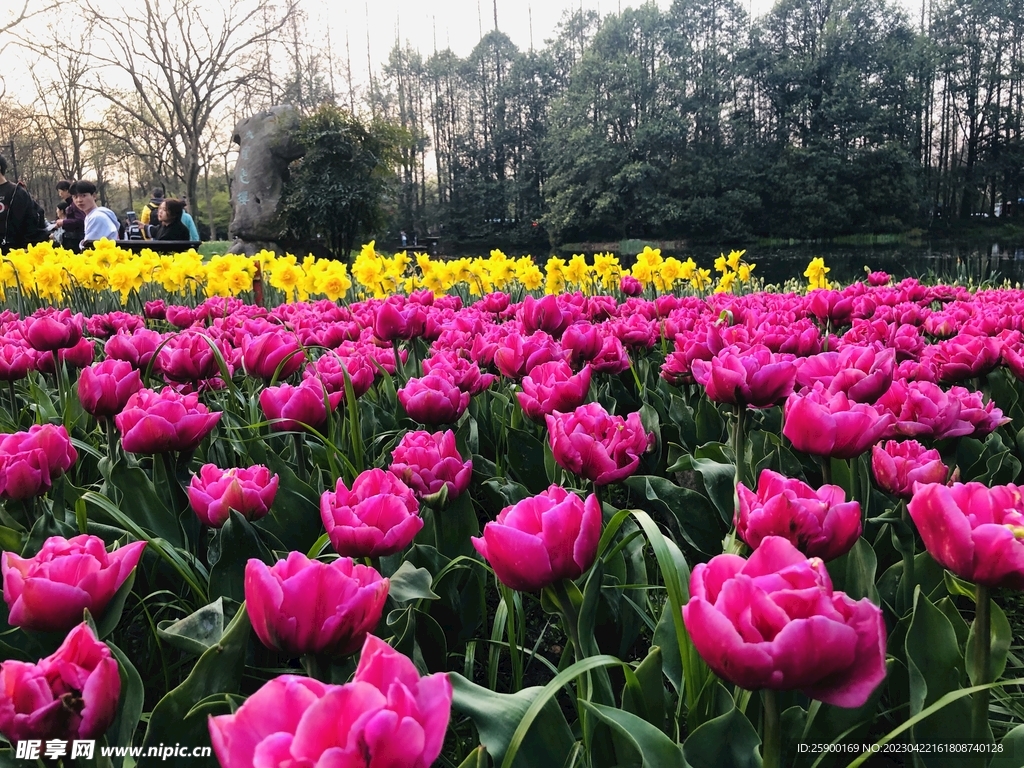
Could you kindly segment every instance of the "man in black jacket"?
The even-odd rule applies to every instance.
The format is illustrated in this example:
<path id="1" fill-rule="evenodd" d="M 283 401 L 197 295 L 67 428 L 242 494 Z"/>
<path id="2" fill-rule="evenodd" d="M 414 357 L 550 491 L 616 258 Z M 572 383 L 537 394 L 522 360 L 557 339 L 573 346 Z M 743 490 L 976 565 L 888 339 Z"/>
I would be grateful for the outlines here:
<path id="1" fill-rule="evenodd" d="M 22 189 L 16 184 L 6 179 L 7 163 L 6 159 L 0 154 L 0 252 L 5 252 L 12 249 L 26 247 L 28 243 L 28 231 L 31 223 L 28 215 L 31 199 L 26 190 Z"/>

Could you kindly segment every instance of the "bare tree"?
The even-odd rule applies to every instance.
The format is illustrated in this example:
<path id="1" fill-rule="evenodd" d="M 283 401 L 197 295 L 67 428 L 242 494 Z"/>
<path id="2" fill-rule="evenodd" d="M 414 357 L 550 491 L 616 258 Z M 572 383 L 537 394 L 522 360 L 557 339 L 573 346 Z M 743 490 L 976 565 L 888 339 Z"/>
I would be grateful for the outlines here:
<path id="1" fill-rule="evenodd" d="M 264 49 L 284 25 L 298 0 L 286 0 L 279 10 L 257 0 L 228 0 L 214 5 L 200 0 L 144 0 L 135 6 L 135 20 L 131 25 L 109 12 L 103 0 L 84 0 L 79 6 L 87 21 L 94 25 L 98 40 L 92 59 L 100 66 L 95 78 L 85 86 L 160 137 L 176 177 L 182 182 L 191 201 L 198 202 L 198 183 L 202 168 L 204 136 L 216 111 L 253 75 L 252 61 L 259 61 Z M 101 78 L 103 69 L 120 71 L 130 86 L 119 89 L 109 87 L 110 78 Z M 107 129 L 130 141 L 131 126 L 113 126 Z M 268 14 L 273 17 L 273 22 L 265 22 Z"/>
<path id="2" fill-rule="evenodd" d="M 84 116 L 88 109 L 88 94 L 81 87 L 83 79 L 88 70 L 88 55 L 81 51 L 72 50 L 62 62 L 60 70 L 53 76 L 40 76 L 34 67 L 31 72 L 37 95 L 34 104 L 36 111 L 34 118 L 40 138 L 45 145 L 55 168 L 62 177 L 72 179 L 81 178 L 84 168 L 84 155 L 88 129 Z"/>

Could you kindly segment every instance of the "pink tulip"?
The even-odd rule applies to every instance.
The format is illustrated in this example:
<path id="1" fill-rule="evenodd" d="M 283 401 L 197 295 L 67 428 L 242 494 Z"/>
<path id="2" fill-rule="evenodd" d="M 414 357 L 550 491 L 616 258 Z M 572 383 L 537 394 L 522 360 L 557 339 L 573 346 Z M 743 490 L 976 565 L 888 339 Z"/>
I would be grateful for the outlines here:
<path id="1" fill-rule="evenodd" d="M 312 365 L 307 365 L 303 372 L 303 379 L 319 379 L 329 394 L 345 393 L 344 384 L 346 372 L 351 383 L 355 397 L 359 398 L 371 388 L 375 381 L 377 370 L 365 357 L 354 355 L 344 357 L 334 352 L 322 354 Z"/>
<path id="2" fill-rule="evenodd" d="M 578 407 L 573 413 L 556 412 L 546 417 L 549 442 L 556 462 L 566 470 L 592 481 L 598 487 L 624 479 L 636 471 L 642 454 L 654 444 L 655 436 L 645 432 L 638 413 L 632 413 L 626 419 L 611 415 L 597 402 Z"/>
<path id="3" fill-rule="evenodd" d="M 960 334 L 956 337 L 927 347 L 922 358 L 932 361 L 938 369 L 940 382 L 953 383 L 986 375 L 1000 363 L 1002 349 L 998 339 L 986 336 Z"/>
<path id="4" fill-rule="evenodd" d="M 352 654 L 362 646 L 368 633 L 374 629 L 380 620 L 389 589 L 389 580 L 383 578 L 371 567 L 355 563 L 349 558 L 340 558 L 327 563 L 309 559 L 300 552 L 290 552 L 287 558 L 269 566 L 257 559 L 249 559 L 245 571 L 245 603 L 254 631 L 265 646 L 291 658 L 307 654 L 340 657 Z"/>
<path id="5" fill-rule="evenodd" d="M 498 580 L 511 589 L 530 592 L 538 591 L 562 579 L 576 579 L 589 569 L 595 560 L 601 532 L 602 515 L 597 495 L 589 495 L 585 503 L 579 496 L 553 484 L 543 493 L 503 509 L 494 521 L 484 525 L 483 535 L 472 539 L 473 545 L 491 566 Z"/>
<path id="6" fill-rule="evenodd" d="M 107 340 L 104 349 L 106 357 L 130 362 L 135 367 L 141 369 L 148 366 L 162 340 L 160 334 L 155 331 L 140 329 L 131 334 L 119 332 Z M 159 366 L 155 366 L 155 370 L 159 370 Z"/>
<path id="7" fill-rule="evenodd" d="M 419 500 L 440 493 L 442 488 L 447 487 L 447 499 L 454 499 L 463 493 L 469 485 L 472 474 L 472 460 L 463 460 L 458 451 L 454 431 L 431 433 L 424 431 L 410 431 L 405 434 L 393 451 L 389 471 L 410 487 Z"/>
<path id="8" fill-rule="evenodd" d="M 197 318 L 196 314 L 196 310 L 189 307 L 177 305 L 170 305 L 165 307 L 164 311 L 167 322 L 179 329 L 184 329 L 190 327 L 195 324 Z"/>
<path id="9" fill-rule="evenodd" d="M 223 526 L 233 508 L 249 521 L 259 520 L 267 515 L 277 493 L 279 478 L 277 474 L 272 475 L 267 467 L 260 465 L 244 468 L 221 469 L 214 464 L 206 464 L 193 476 L 187 491 L 191 507 L 203 524 L 216 528 Z"/>
<path id="10" fill-rule="evenodd" d="M 563 349 L 568 352 L 569 360 L 573 366 L 580 367 L 596 358 L 602 349 L 604 338 L 599 327 L 587 322 L 578 322 L 568 327 L 562 336 L 561 342 Z"/>
<path id="11" fill-rule="evenodd" d="M 601 348 L 591 363 L 591 367 L 594 372 L 616 375 L 630 369 L 630 358 L 622 342 L 615 336 L 609 335 L 604 337 Z"/>
<path id="12" fill-rule="evenodd" d="M 93 315 L 85 320 L 85 326 L 89 335 L 104 340 L 119 332 L 131 333 L 146 326 L 143 318 L 137 315 L 119 311 L 113 311 L 108 313 Z"/>
<path id="13" fill-rule="evenodd" d="M 71 631 L 56 652 L 34 664 L 13 660 L 4 661 L 0 667 L 0 732 L 11 741 L 96 739 L 102 736 L 114 720 L 120 695 L 121 683 L 118 665 L 107 646 L 97 640 L 87 624 L 81 623 Z"/>
<path id="14" fill-rule="evenodd" d="M 539 299 L 529 295 L 524 298 L 521 308 L 521 314 L 523 329 L 528 335 L 541 330 L 555 338 L 559 338 L 573 320 L 573 315 L 562 307 L 558 296 L 548 294 Z"/>
<path id="15" fill-rule="evenodd" d="M 34 425 L 26 432 L 0 435 L 0 498 L 17 500 L 30 498 L 45 493 L 56 479 L 70 468 L 77 459 L 77 453 L 64 426 L 44 425 Z"/>
<path id="16" fill-rule="evenodd" d="M 144 314 L 146 318 L 158 320 L 162 320 L 166 319 L 167 306 L 165 301 L 161 299 L 144 302 Z"/>
<path id="17" fill-rule="evenodd" d="M 37 352 L 19 339 L 4 339 L 0 345 L 0 381 L 16 381 L 25 378 L 30 370 L 35 370 Z"/>
<path id="18" fill-rule="evenodd" d="M 949 389 L 949 397 L 958 399 L 960 404 L 960 418 L 971 424 L 974 428 L 972 436 L 978 438 L 986 436 L 995 431 L 998 427 L 1011 421 L 1010 417 L 1004 416 L 1002 411 L 995 407 L 994 401 L 984 402 L 983 392 L 968 390 L 964 387 L 954 386 Z"/>
<path id="19" fill-rule="evenodd" d="M 916 483 L 928 484 L 944 482 L 948 474 L 948 469 L 941 459 L 939 451 L 935 449 L 927 450 L 918 442 L 914 440 L 900 442 L 889 440 L 872 448 L 872 468 L 875 479 L 880 488 L 899 497 L 909 499 L 913 494 L 913 488 Z"/>
<path id="20" fill-rule="evenodd" d="M 518 379 L 525 375 L 537 365 L 554 360 L 564 359 L 564 352 L 557 341 L 543 331 L 539 331 L 531 335 L 525 337 L 515 332 L 508 334 L 496 349 L 493 355 L 494 365 L 502 375 L 508 378 Z"/>
<path id="21" fill-rule="evenodd" d="M 643 291 L 643 285 L 638 279 L 629 275 L 624 275 L 620 280 L 620 290 L 624 295 L 632 297 L 639 296 Z"/>
<path id="22" fill-rule="evenodd" d="M 419 504 L 412 490 L 393 474 L 380 469 L 363 471 L 353 482 L 351 491 L 340 478 L 334 492 L 326 491 L 322 494 L 320 504 L 321 516 L 333 547 L 340 555 L 350 557 L 379 557 L 399 552 L 409 545 L 424 524 L 419 514 Z"/>
<path id="23" fill-rule="evenodd" d="M 43 308 L 23 320 L 23 336 L 31 347 L 41 352 L 58 350 L 73 347 L 82 339 L 84 328 L 84 320 L 81 314 L 73 314 L 69 309 L 59 310 L 51 308 Z"/>
<path id="24" fill-rule="evenodd" d="M 298 386 L 284 384 L 264 389 L 260 392 L 259 398 L 260 406 L 270 425 L 271 431 L 303 431 L 308 428 L 319 430 L 326 424 L 328 417 L 328 406 L 334 407 L 343 398 L 343 391 L 329 395 L 326 404 L 323 385 L 316 378 L 307 378 Z"/>
<path id="25" fill-rule="evenodd" d="M 739 504 L 735 522 L 739 536 L 754 550 L 769 536 L 780 536 L 788 540 L 808 557 L 819 557 L 826 561 L 840 557 L 852 548 L 862 533 L 860 504 L 855 501 L 846 502 L 844 491 L 838 486 L 825 484 L 815 490 L 799 480 L 786 477 L 766 468 L 761 472 L 756 494 L 740 483 L 737 488 Z"/>
<path id="26" fill-rule="evenodd" d="M 216 348 L 222 360 L 227 361 L 231 357 L 228 350 L 199 331 L 186 331 L 170 337 L 157 355 L 157 364 L 161 373 L 171 382 L 194 383 L 216 377 L 221 374 L 220 363 L 214 350 Z"/>
<path id="27" fill-rule="evenodd" d="M 55 359 L 72 368 L 84 368 L 92 364 L 95 358 L 95 344 L 91 339 L 83 337 L 73 346 L 50 352 L 38 352 L 36 359 L 36 370 L 42 373 L 51 374 L 55 372 L 56 368 Z"/>
<path id="28" fill-rule="evenodd" d="M 904 382 L 896 380 L 888 391 L 878 400 L 878 406 L 895 416 L 894 434 L 916 438 L 941 439 L 971 435 L 975 432 L 975 425 L 962 415 L 962 405 L 959 397 L 951 391 L 947 393 L 934 383 L 923 381 Z M 1002 412 L 995 409 L 980 419 L 983 425 L 998 411 L 998 417 L 1002 419 Z"/>
<path id="29" fill-rule="evenodd" d="M 439 351 L 424 360 L 422 364 L 424 376 L 436 371 L 445 375 L 452 380 L 461 391 L 475 395 L 487 389 L 493 384 L 497 377 L 493 374 L 482 372 L 477 362 L 464 354 L 451 351 Z"/>
<path id="30" fill-rule="evenodd" d="M 214 751 L 222 768 L 252 768 L 256 766 L 303 766 L 323 768 L 330 766 L 413 768 L 429 768 L 441 753 L 450 715 L 453 689 L 445 673 L 421 677 L 411 661 L 370 634 L 366 639 L 354 680 L 346 685 L 328 685 L 307 677 L 284 675 L 273 678 L 249 698 L 233 714 L 209 717 L 209 729 Z"/>
<path id="31" fill-rule="evenodd" d="M 890 275 L 883 271 L 875 271 L 868 274 L 867 278 L 868 284 L 875 287 L 888 285 L 890 283 L 891 279 Z"/>
<path id="32" fill-rule="evenodd" d="M 717 403 L 748 405 L 756 408 L 769 407 L 784 399 L 792 392 L 796 375 L 796 367 L 792 361 L 779 358 L 762 345 L 756 345 L 747 349 L 731 346 L 724 348 L 709 361 L 695 360 L 690 364 L 694 379 L 706 389 L 708 398 Z"/>
<path id="33" fill-rule="evenodd" d="M 426 315 L 422 306 L 415 303 L 411 303 L 405 306 L 400 306 L 401 300 L 397 297 L 393 297 L 381 303 L 376 312 L 373 322 L 374 334 L 381 340 L 389 343 L 401 339 L 410 339 L 423 335 L 426 321 Z"/>
<path id="34" fill-rule="evenodd" d="M 812 387 L 819 381 L 829 393 L 844 392 L 852 401 L 872 404 L 891 387 L 895 365 L 895 354 L 894 350 L 852 346 L 843 346 L 838 352 L 823 353 L 804 359 L 799 365 L 795 381 L 799 387 Z"/>
<path id="35" fill-rule="evenodd" d="M 956 483 L 950 487 L 940 484 L 915 485 L 908 509 L 929 554 L 942 566 L 961 578 L 990 587 L 1024 590 L 1024 505 L 1021 487 L 1014 485 L 988 487 L 976 481 L 964 484 Z"/>
<path id="36" fill-rule="evenodd" d="M 78 395 L 85 411 L 97 417 L 110 417 L 120 412 L 134 393 L 143 388 L 140 373 L 127 361 L 109 359 L 102 362 L 83 369 L 78 379 Z"/>
<path id="37" fill-rule="evenodd" d="M 717 675 L 745 689 L 799 690 L 808 697 L 836 706 L 851 708 L 862 706 L 885 678 L 886 632 L 882 611 L 867 598 L 855 602 L 842 592 L 834 592 L 828 572 L 820 558 L 807 559 L 786 538 L 771 536 L 764 539 L 748 560 L 727 553 L 695 566 L 690 579 L 690 600 L 683 608 L 683 619 L 696 649 Z"/>
<path id="38" fill-rule="evenodd" d="M 200 403 L 196 394 L 182 395 L 166 387 L 158 393 L 149 389 L 142 389 L 131 396 L 122 412 L 115 416 L 115 423 L 122 436 L 122 446 L 128 453 L 161 453 L 171 451 L 193 451 L 214 428 L 222 415 L 218 412 L 211 413 L 207 407 Z"/>
<path id="39" fill-rule="evenodd" d="M 449 424 L 458 420 L 469 404 L 470 394 L 461 390 L 448 375 L 436 370 L 424 377 L 411 379 L 397 393 L 398 399 L 410 418 L 421 423 L 430 425 Z"/>
<path id="40" fill-rule="evenodd" d="M 280 330 L 276 330 L 253 337 L 248 335 L 242 338 L 241 348 L 243 369 L 247 375 L 269 381 L 276 376 L 278 380 L 286 379 L 298 370 L 305 361 L 305 356 L 295 336 Z"/>
<path id="41" fill-rule="evenodd" d="M 882 412 L 870 405 L 852 402 L 842 391 L 830 395 L 819 383 L 815 388 L 791 395 L 785 403 L 783 433 L 797 449 L 814 455 L 844 459 L 854 458 L 867 450 L 887 433 L 894 420 L 891 414 Z"/>
<path id="42" fill-rule="evenodd" d="M 12 552 L 4 552 L 0 561 L 3 578 L 4 599 L 10 610 L 9 624 L 36 631 L 65 631 L 82 621 L 84 608 L 97 617 L 101 615 L 114 595 L 138 563 L 147 542 L 135 542 L 108 553 L 102 540 L 95 536 L 81 535 L 68 539 L 58 536 L 48 538 L 34 558 L 23 558 Z"/>
<path id="43" fill-rule="evenodd" d="M 517 398 L 527 417 L 535 421 L 543 421 L 546 416 L 556 411 L 564 412 L 571 411 L 584 403 L 588 395 L 591 379 L 591 368 L 586 365 L 579 373 L 574 375 L 569 364 L 564 361 L 553 361 L 536 366 L 521 382 L 522 391 L 517 393 Z"/>

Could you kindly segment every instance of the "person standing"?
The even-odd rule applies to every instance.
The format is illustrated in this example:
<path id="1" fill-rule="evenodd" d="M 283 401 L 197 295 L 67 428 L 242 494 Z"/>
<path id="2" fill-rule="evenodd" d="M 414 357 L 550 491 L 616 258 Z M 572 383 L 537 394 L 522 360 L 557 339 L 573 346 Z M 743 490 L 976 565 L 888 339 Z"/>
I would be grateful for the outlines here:
<path id="1" fill-rule="evenodd" d="M 152 196 L 149 202 L 144 206 L 139 218 L 142 225 L 143 232 L 146 232 L 149 224 L 156 225 L 158 222 L 156 215 L 157 210 L 165 198 L 165 192 L 163 187 L 155 187 L 152 191 Z"/>
<path id="2" fill-rule="evenodd" d="M 6 158 L 0 155 L 0 253 L 11 249 L 24 248 L 28 246 L 35 227 L 33 216 L 35 205 L 27 191 L 19 184 L 6 179 L 7 163 Z"/>
<path id="3" fill-rule="evenodd" d="M 181 218 L 182 223 L 187 227 L 190 241 L 201 241 L 201 239 L 197 227 L 193 218 L 187 209 L 188 207 L 188 201 L 187 197 L 183 197 L 182 200 L 183 208 Z"/>
<path id="4" fill-rule="evenodd" d="M 70 191 L 74 204 L 85 213 L 85 219 L 83 241 L 83 249 L 85 241 L 94 242 L 102 239 L 117 240 L 119 228 L 119 220 L 116 214 L 108 208 L 98 205 L 95 198 L 97 187 L 90 181 L 78 181 L 71 185 Z"/>
<path id="5" fill-rule="evenodd" d="M 73 182 L 63 180 L 57 183 L 57 191 L 62 201 L 59 207 L 63 211 L 54 225 L 63 229 L 63 234 L 61 240 L 61 246 L 69 250 L 80 252 L 80 244 L 84 236 L 86 214 L 74 204 L 70 191 Z"/>

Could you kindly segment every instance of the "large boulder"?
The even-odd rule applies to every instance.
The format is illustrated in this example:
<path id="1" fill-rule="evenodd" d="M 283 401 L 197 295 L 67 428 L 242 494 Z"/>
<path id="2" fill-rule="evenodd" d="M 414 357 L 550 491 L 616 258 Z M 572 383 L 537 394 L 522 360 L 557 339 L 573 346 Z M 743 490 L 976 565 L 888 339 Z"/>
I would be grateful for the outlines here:
<path id="1" fill-rule="evenodd" d="M 284 187 L 289 175 L 288 167 L 291 162 L 303 156 L 305 151 L 298 139 L 300 116 L 292 106 L 276 106 L 244 119 L 237 124 L 232 139 L 239 147 L 239 158 L 234 170 L 231 187 L 233 215 L 228 234 L 237 240 L 231 251 L 239 253 L 252 253 L 266 247 L 276 250 L 275 245 L 285 238 L 282 202 Z"/>

